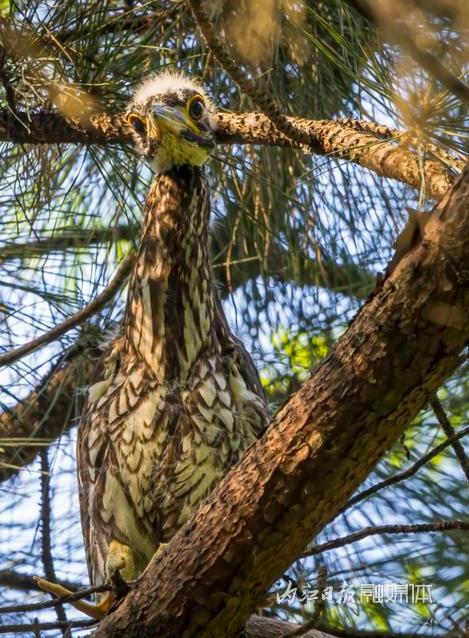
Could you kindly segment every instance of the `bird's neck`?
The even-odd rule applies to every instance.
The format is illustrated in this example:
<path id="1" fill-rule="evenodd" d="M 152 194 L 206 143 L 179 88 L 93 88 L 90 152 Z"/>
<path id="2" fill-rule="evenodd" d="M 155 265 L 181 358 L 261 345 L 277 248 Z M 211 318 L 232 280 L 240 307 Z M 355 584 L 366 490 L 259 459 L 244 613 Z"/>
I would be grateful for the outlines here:
<path id="1" fill-rule="evenodd" d="M 125 323 L 125 342 L 128 349 L 147 365 L 159 382 L 163 383 L 187 379 L 195 360 L 204 351 L 213 351 L 215 339 L 213 325 L 215 312 L 208 247 L 209 196 L 203 169 L 180 166 L 154 178 L 145 205 L 145 216 L 139 252 L 130 286 Z"/>

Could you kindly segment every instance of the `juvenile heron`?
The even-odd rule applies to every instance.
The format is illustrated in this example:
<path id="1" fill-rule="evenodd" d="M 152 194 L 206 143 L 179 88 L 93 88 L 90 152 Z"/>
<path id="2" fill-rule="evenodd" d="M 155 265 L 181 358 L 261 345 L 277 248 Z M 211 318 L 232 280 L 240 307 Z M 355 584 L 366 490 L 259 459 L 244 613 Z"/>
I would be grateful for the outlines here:
<path id="1" fill-rule="evenodd" d="M 91 582 L 94 586 L 110 582 L 117 574 L 127 581 L 140 575 L 158 548 L 172 537 L 248 447 L 262 434 L 267 416 L 265 397 L 254 364 L 239 340 L 231 333 L 215 290 L 209 256 L 208 237 L 210 208 L 208 187 L 203 166 L 215 145 L 213 121 L 214 107 L 200 86 L 182 75 L 162 74 L 149 79 L 138 89 L 128 109 L 127 122 L 132 126 L 136 147 L 156 173 L 146 200 L 140 246 L 130 285 L 121 335 L 110 343 L 100 365 L 95 385 L 91 386 L 79 429 L 77 457 L 82 525 Z M 113 602 L 113 592 L 100 597 L 96 605 L 80 602 L 75 606 L 96 618 L 101 618 Z M 40 580 L 41 587 L 57 595 L 70 593 L 57 585 Z"/>

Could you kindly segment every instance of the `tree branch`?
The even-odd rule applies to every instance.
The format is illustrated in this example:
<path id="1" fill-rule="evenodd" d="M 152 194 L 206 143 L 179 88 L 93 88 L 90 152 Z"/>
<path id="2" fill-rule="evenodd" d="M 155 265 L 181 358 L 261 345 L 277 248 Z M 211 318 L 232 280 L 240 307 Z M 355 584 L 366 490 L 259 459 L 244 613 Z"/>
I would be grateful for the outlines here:
<path id="1" fill-rule="evenodd" d="M 433 396 L 437 388 L 460 365 L 460 354 L 469 336 L 469 166 L 434 212 L 424 231 L 423 239 L 407 254 L 371 298 L 325 360 L 314 371 L 311 377 L 275 416 L 263 437 L 246 453 L 194 515 L 150 563 L 135 588 L 131 590 L 119 607 L 99 624 L 94 638 L 145 638 L 156 634 L 161 638 L 179 635 L 216 638 L 222 628 L 225 638 L 236 637 L 257 605 L 262 604 L 266 592 L 340 509 L 378 461 Z"/>
<path id="2" fill-rule="evenodd" d="M 293 117 L 286 117 L 302 134 L 311 152 L 351 161 L 372 171 L 383 177 L 395 179 L 416 188 L 420 188 L 423 180 L 431 197 L 440 200 L 453 182 L 453 177 L 440 162 L 426 160 L 421 164 L 418 156 L 386 138 L 385 131 L 389 130 L 389 137 L 393 137 L 393 132 L 382 126 L 383 137 L 369 133 L 367 123 L 350 120 L 311 120 Z M 21 143 L 123 144 L 131 143 L 131 134 L 122 117 L 98 113 L 91 116 L 88 127 L 84 130 L 78 122 L 68 121 L 57 113 L 35 113 L 28 119 L 26 113 L 21 114 L 22 124 L 7 111 L 3 109 L 0 113 L 0 140 Z M 305 143 L 296 143 L 278 131 L 269 118 L 260 113 L 219 113 L 214 117 L 217 127 L 216 135 L 218 144 L 253 144 L 296 147 L 305 150 Z"/>
<path id="3" fill-rule="evenodd" d="M 46 254 L 48 255 L 57 252 L 63 252 L 71 249 L 76 250 L 98 244 L 104 244 L 110 242 L 118 242 L 124 240 L 132 240 L 138 235 L 139 229 L 137 225 L 122 225 L 112 228 L 82 229 L 65 230 L 62 234 L 58 232 L 52 236 L 31 241 L 18 243 L 13 242 L 4 244 L 0 250 L 0 263 L 4 263 L 9 260 L 31 258 Z"/>
<path id="4" fill-rule="evenodd" d="M 83 353 L 83 348 L 79 346 L 54 365 L 45 379 L 26 399 L 13 408 L 0 414 L 0 439 L 22 439 L 29 442 L 18 446 L 0 446 L 0 482 L 9 478 L 21 468 L 33 462 L 45 441 L 49 443 L 59 437 L 68 426 L 74 416 L 78 416 L 81 410 L 81 402 L 76 389 L 91 380 L 95 366 L 95 358 L 101 353 L 92 347 L 87 357 Z"/>
<path id="5" fill-rule="evenodd" d="M 347 501 L 346 505 L 339 511 L 341 513 L 356 504 L 374 495 L 383 489 L 407 479 L 412 476 L 431 459 L 437 456 L 445 449 L 468 434 L 469 434 L 469 427 L 466 428 L 447 439 L 423 456 L 411 466 L 407 469 L 378 483 L 367 489 L 363 490 Z"/>
<path id="6" fill-rule="evenodd" d="M 36 603 L 16 604 L 0 607 L 0 614 L 36 611 L 57 607 L 67 602 L 71 602 L 81 600 L 95 593 L 107 592 L 112 588 L 108 585 L 100 585 L 98 586 L 90 587 L 80 590 L 75 591 L 69 595 L 58 598 L 51 599 L 41 602 Z"/>
<path id="7" fill-rule="evenodd" d="M 453 440 L 451 444 L 468 482 L 469 482 L 469 460 L 461 443 L 447 416 L 439 399 L 435 396 L 431 403 L 431 406 L 436 417 L 442 428 L 449 440 Z"/>
<path id="8" fill-rule="evenodd" d="M 393 525 L 371 526 L 350 534 L 344 537 L 331 540 L 318 545 L 314 545 L 309 549 L 301 554 L 298 558 L 304 558 L 315 555 L 354 543 L 372 535 L 395 534 L 426 533 L 448 531 L 457 529 L 464 530 L 469 530 L 469 522 L 458 520 L 453 521 L 440 521 L 432 523 L 401 525 Z"/>
<path id="9" fill-rule="evenodd" d="M 41 472 L 40 476 L 41 482 L 41 499 L 40 503 L 41 509 L 41 515 L 40 519 L 41 525 L 41 556 L 45 578 L 55 583 L 56 579 L 55 569 L 52 551 L 51 509 L 50 478 L 50 470 L 48 454 L 48 448 L 42 448 L 40 452 Z M 58 622 L 67 622 L 67 617 L 63 605 L 58 605 L 55 609 Z"/>
<path id="10" fill-rule="evenodd" d="M 0 356 L 0 367 L 14 362 L 21 358 L 26 356 L 42 346 L 59 338 L 68 331 L 81 324 L 98 312 L 113 298 L 129 274 L 135 262 L 136 255 L 132 252 L 122 262 L 113 278 L 108 285 L 93 301 L 61 323 L 39 337 L 31 341 Z"/>
<path id="11" fill-rule="evenodd" d="M 80 620 L 78 621 L 52 622 L 41 622 L 5 625 L 0 626 L 0 634 L 6 634 L 11 635 L 16 633 L 21 634 L 30 634 L 37 635 L 36 631 L 49 631 L 57 629 L 66 631 L 75 628 L 90 628 L 97 624 L 95 620 Z"/>
<path id="12" fill-rule="evenodd" d="M 383 5 L 367 0 L 345 0 L 353 8 L 383 31 L 385 35 L 393 42 L 399 45 L 432 77 L 438 81 L 451 93 L 464 102 L 469 103 L 469 88 L 458 78 L 451 73 L 447 67 L 435 56 L 418 45 L 410 29 L 401 18 L 399 13 L 393 13 L 386 7 L 385 13 L 381 15 Z M 413 7 L 408 7 L 410 12 Z"/>

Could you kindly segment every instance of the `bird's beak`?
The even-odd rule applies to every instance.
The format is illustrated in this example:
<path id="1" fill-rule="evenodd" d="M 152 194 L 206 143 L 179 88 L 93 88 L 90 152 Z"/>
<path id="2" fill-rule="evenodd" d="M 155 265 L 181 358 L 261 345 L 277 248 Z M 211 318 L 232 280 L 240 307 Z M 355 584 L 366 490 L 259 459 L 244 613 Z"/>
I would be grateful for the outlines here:
<path id="1" fill-rule="evenodd" d="M 190 118 L 181 108 L 156 105 L 152 110 L 153 117 L 149 127 L 148 134 L 159 142 L 165 133 L 170 133 L 177 137 L 181 138 L 190 143 L 211 149 L 214 145 L 211 135 L 204 128 L 196 126 Z"/>

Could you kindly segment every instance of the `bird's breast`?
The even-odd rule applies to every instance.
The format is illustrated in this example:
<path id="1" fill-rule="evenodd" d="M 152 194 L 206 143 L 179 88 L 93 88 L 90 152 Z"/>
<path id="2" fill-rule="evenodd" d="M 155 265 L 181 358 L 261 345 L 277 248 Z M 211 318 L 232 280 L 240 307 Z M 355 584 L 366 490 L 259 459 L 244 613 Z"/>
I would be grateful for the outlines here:
<path id="1" fill-rule="evenodd" d="M 107 495 L 102 504 L 103 516 L 110 520 L 112 515 L 123 536 L 135 536 L 141 520 L 149 535 L 162 542 L 171 537 L 240 457 L 242 453 L 256 438 L 261 424 L 251 403 L 258 399 L 248 391 L 241 376 L 228 366 L 219 354 L 212 354 L 199 360 L 186 380 L 161 385 L 142 367 L 120 370 L 99 395 L 95 387 L 90 389 L 90 427 L 88 442 L 90 464 L 105 483 L 102 493 Z M 99 452 L 103 441 L 108 441 L 109 451 L 104 462 Z M 120 502 L 119 513 L 112 504 Z M 128 507 L 121 507 L 124 499 Z"/>

